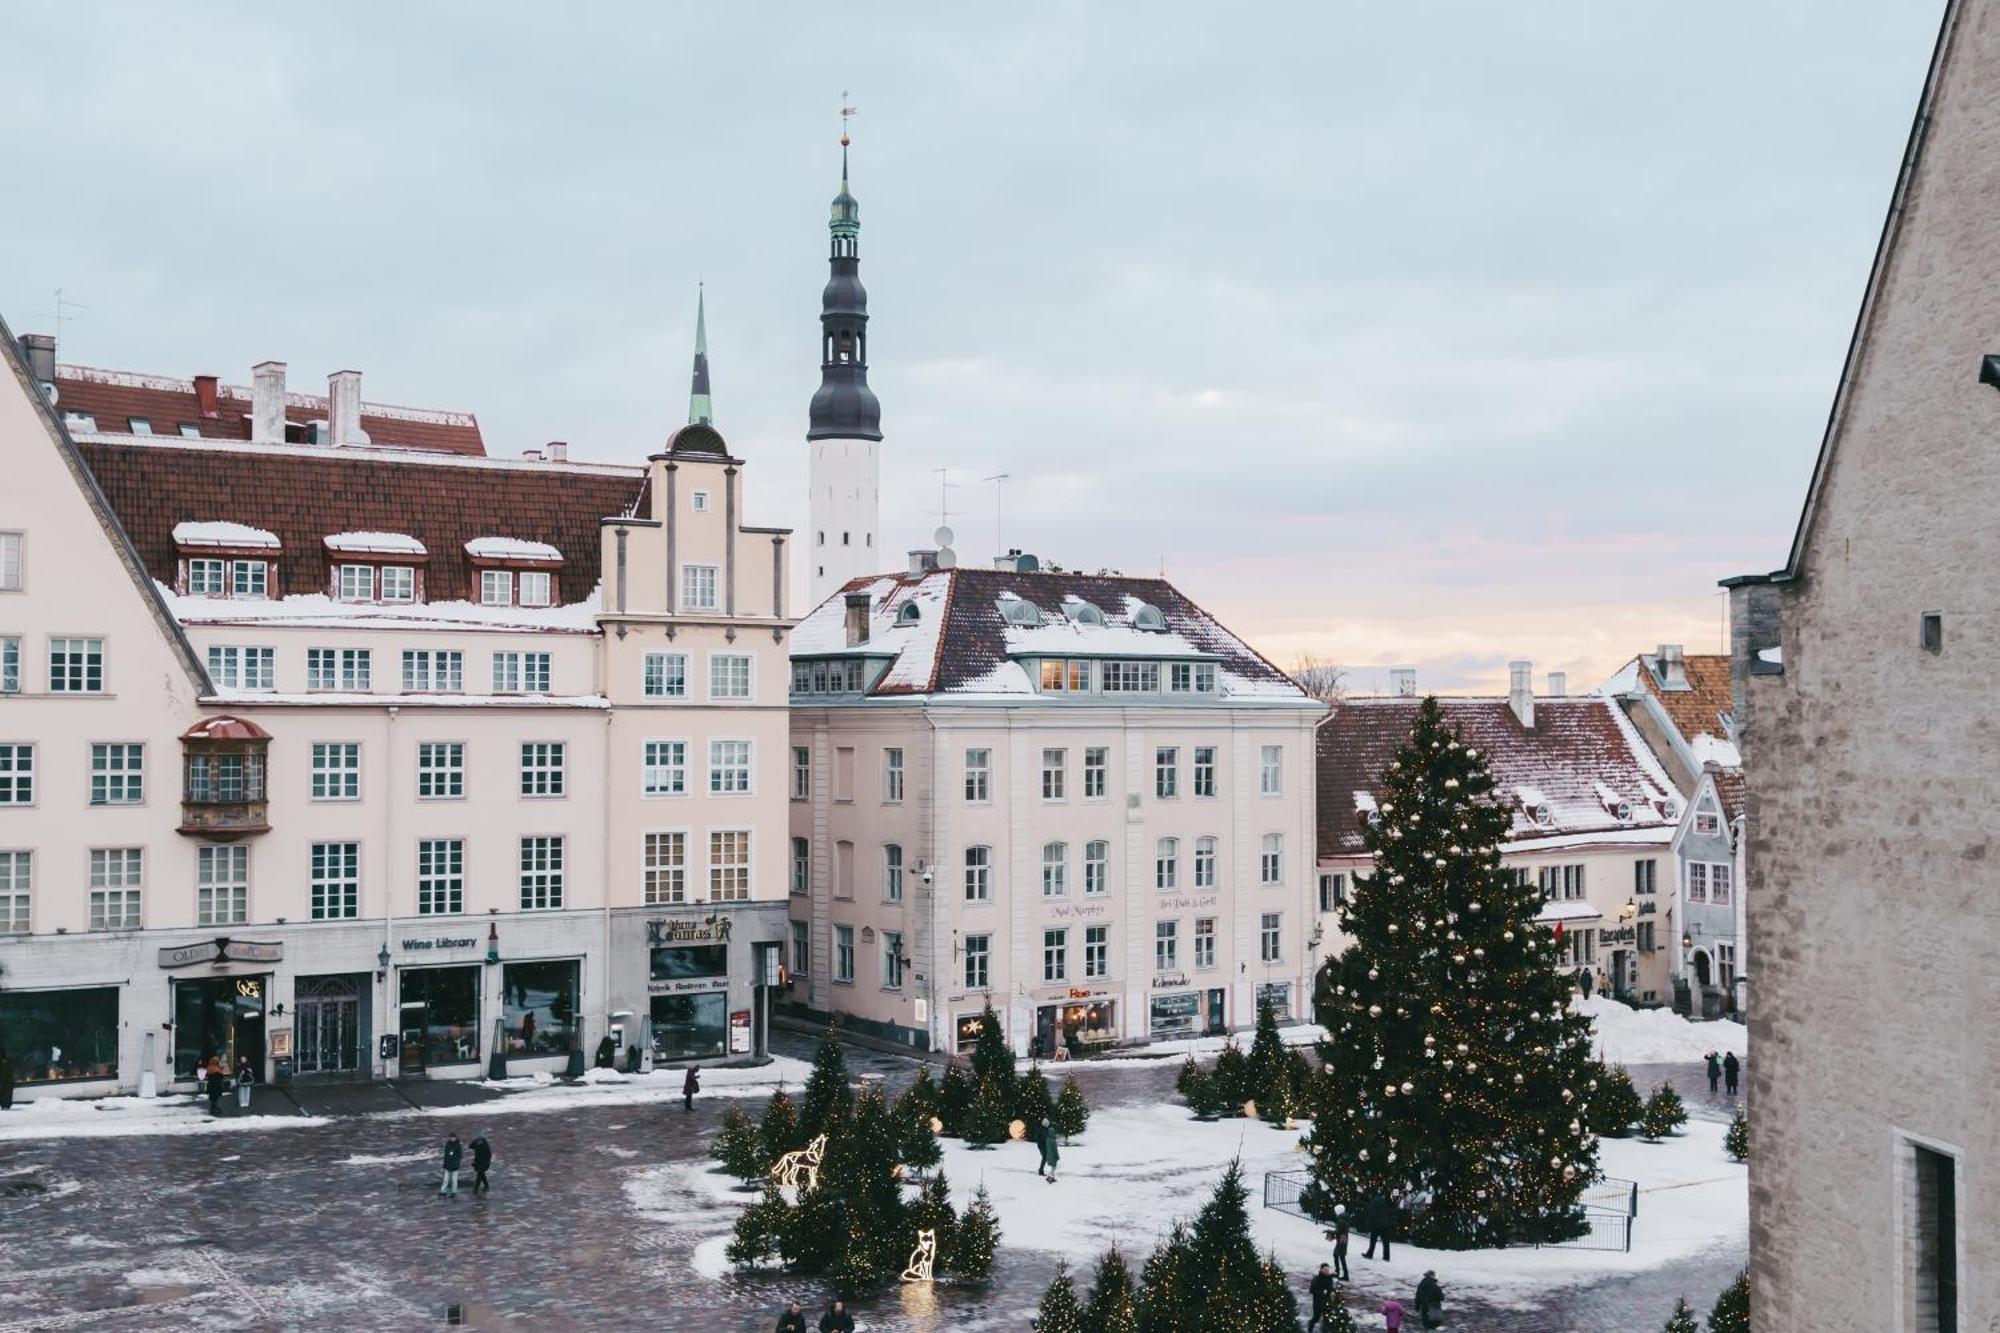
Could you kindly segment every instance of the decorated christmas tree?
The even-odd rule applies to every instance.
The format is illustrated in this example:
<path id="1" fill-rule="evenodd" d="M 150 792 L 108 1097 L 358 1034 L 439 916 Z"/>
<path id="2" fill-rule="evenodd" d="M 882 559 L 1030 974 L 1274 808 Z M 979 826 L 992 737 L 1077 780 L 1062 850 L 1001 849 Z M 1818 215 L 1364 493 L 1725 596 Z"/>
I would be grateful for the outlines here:
<path id="1" fill-rule="evenodd" d="M 1358 1333 L 1358 1329 L 1351 1313 L 1345 1304 L 1343 1287 L 1336 1286 L 1325 1316 L 1317 1326 L 1326 1333 Z"/>
<path id="2" fill-rule="evenodd" d="M 955 1136 L 963 1134 L 965 1119 L 977 1094 L 977 1085 L 970 1077 L 964 1064 L 954 1059 L 947 1066 L 939 1085 L 938 1102 L 938 1115 L 944 1127 L 944 1133 Z"/>
<path id="3" fill-rule="evenodd" d="M 1625 1070 L 1620 1067 L 1613 1069 L 1600 1068 L 1596 1075 L 1599 1087 L 1590 1101 L 1589 1128 L 1602 1137 L 1624 1138 L 1630 1134 L 1633 1124 L 1641 1118 L 1645 1105 Z"/>
<path id="4" fill-rule="evenodd" d="M 1257 1089 L 1254 1084 L 1249 1059 L 1240 1046 L 1231 1038 L 1226 1041 L 1211 1074 L 1222 1115 L 1234 1116 L 1243 1114 L 1245 1105 L 1255 1099 Z"/>
<path id="5" fill-rule="evenodd" d="M 1138 1333 L 1138 1318 L 1132 1277 L 1121 1252 L 1115 1246 L 1104 1254 L 1098 1266 L 1084 1311 L 1084 1326 L 1088 1333 Z"/>
<path id="6" fill-rule="evenodd" d="M 1054 1101 L 1046 1080 L 1038 1065 L 1031 1065 L 1030 1070 L 1019 1081 L 1016 1095 L 1014 1115 L 1031 1126 L 1053 1119 Z"/>
<path id="7" fill-rule="evenodd" d="M 917 1076 L 897 1101 L 897 1111 L 927 1122 L 940 1114 L 940 1098 L 938 1085 L 932 1078 L 928 1067 L 920 1067 Z"/>
<path id="8" fill-rule="evenodd" d="M 758 1127 L 734 1104 L 726 1110 L 721 1129 L 711 1149 L 711 1156 L 719 1162 L 725 1171 L 749 1185 L 765 1174 L 769 1163 Z"/>
<path id="9" fill-rule="evenodd" d="M 1724 1146 L 1732 1160 L 1740 1162 L 1747 1160 L 1749 1152 L 1749 1129 L 1745 1112 L 1739 1108 L 1725 1135 Z"/>
<path id="10" fill-rule="evenodd" d="M 1248 1073 L 1249 1097 L 1256 1102 L 1267 1120 L 1271 1115 L 1266 1102 L 1289 1098 L 1292 1091 L 1292 1070 L 1287 1051 L 1280 1036 L 1274 1010 L 1268 1000 L 1259 1000 L 1257 1008 L 1257 1020 L 1254 1039 L 1248 1056 Z"/>
<path id="11" fill-rule="evenodd" d="M 915 1231 L 931 1230 L 936 1238 L 936 1261 L 933 1269 L 947 1268 L 953 1251 L 953 1240 L 958 1224 L 956 1211 L 950 1201 L 950 1186 L 943 1172 L 938 1172 L 930 1178 L 912 1208 Z"/>
<path id="12" fill-rule="evenodd" d="M 1084 1132 L 1090 1114 L 1088 1104 L 1073 1076 L 1065 1079 L 1061 1093 L 1056 1101 L 1053 1114 L 1053 1122 L 1056 1130 L 1066 1142 Z"/>
<path id="13" fill-rule="evenodd" d="M 994 1084 L 1002 1095 L 1002 1110 L 1011 1118 L 1016 1096 L 1016 1074 L 1015 1057 L 1007 1041 L 1001 1021 L 989 1004 L 982 1012 L 971 1060 L 972 1074 L 976 1085 Z"/>
<path id="14" fill-rule="evenodd" d="M 1316 1082 L 1311 1153 L 1317 1200 L 1348 1203 L 1351 1213 L 1378 1192 L 1402 1206 L 1417 1244 L 1448 1249 L 1564 1238 L 1582 1230 L 1577 1195 L 1596 1175 L 1596 1140 L 1585 1125 L 1594 1092 L 1588 1018 L 1567 1011 L 1568 980 L 1558 974 L 1556 940 L 1536 918 L 1544 903 L 1540 891 L 1500 865 L 1498 846 L 1511 825 L 1482 757 L 1450 731 L 1434 698 L 1419 707 L 1410 738 L 1389 765 L 1374 793 L 1379 814 L 1363 831 L 1374 869 L 1357 880 L 1339 921 L 1352 944 L 1318 974 L 1314 1012 L 1328 1033 L 1319 1046 L 1325 1075 Z"/>
<path id="15" fill-rule="evenodd" d="M 930 1108 L 922 1098 L 914 1100 L 907 1092 L 896 1104 L 892 1116 L 893 1130 L 897 1137 L 899 1158 L 913 1173 L 921 1174 L 938 1165 L 942 1158 L 942 1151 L 935 1132 Z"/>
<path id="16" fill-rule="evenodd" d="M 1034 1333 L 1084 1333 L 1083 1312 L 1077 1300 L 1073 1281 L 1068 1272 L 1066 1263 L 1059 1261 L 1056 1278 L 1047 1289 L 1041 1302 L 1038 1314 L 1031 1324 Z"/>
<path id="17" fill-rule="evenodd" d="M 1140 1327 L 1146 1333 L 1205 1333 L 1198 1323 L 1199 1309 L 1189 1307 L 1192 1298 L 1190 1244 L 1185 1224 L 1176 1220 L 1166 1240 L 1156 1247 L 1142 1268 L 1142 1284 L 1137 1303 Z"/>
<path id="18" fill-rule="evenodd" d="M 1687 1115 L 1683 1101 L 1675 1089 L 1663 1082 L 1647 1100 L 1640 1118 L 1641 1133 L 1648 1141 L 1657 1141 L 1675 1133 L 1686 1123 Z"/>
<path id="19" fill-rule="evenodd" d="M 997 1082 L 989 1080 L 982 1083 L 970 1109 L 966 1114 L 963 1135 L 966 1143 L 974 1147 L 990 1147 L 1007 1140 L 1009 1135 L 1008 1097 Z"/>
<path id="20" fill-rule="evenodd" d="M 999 1224 L 986 1187 L 982 1183 L 975 1192 L 973 1200 L 961 1216 L 951 1240 L 949 1268 L 958 1276 L 984 1279 L 989 1273 L 1000 1236 Z"/>
<path id="21" fill-rule="evenodd" d="M 725 1250 L 725 1256 L 731 1264 L 741 1267 L 755 1267 L 780 1259 L 789 1259 L 786 1249 L 787 1234 L 793 1210 L 774 1184 L 768 1180 L 764 1183 L 762 1198 L 738 1218 L 730 1241 Z"/>
<path id="22" fill-rule="evenodd" d="M 797 1109 L 781 1084 L 768 1101 L 759 1131 L 763 1149 L 768 1160 L 774 1161 L 784 1153 L 801 1148 L 805 1141 L 799 1130 Z"/>
<path id="23" fill-rule="evenodd" d="M 1750 1333 L 1750 1281 L 1746 1270 L 1720 1294 L 1709 1315 L 1709 1333 Z"/>
<path id="24" fill-rule="evenodd" d="M 1661 1333 L 1699 1333 L 1699 1324 L 1696 1317 L 1684 1298 L 1680 1298 Z"/>
<path id="25" fill-rule="evenodd" d="M 834 1029 L 829 1025 L 816 1052 L 812 1070 L 806 1083 L 799 1115 L 800 1135 L 807 1141 L 830 1128 L 835 1120 L 844 1118 L 851 1110 L 853 1097 L 842 1051 L 834 1036 Z"/>

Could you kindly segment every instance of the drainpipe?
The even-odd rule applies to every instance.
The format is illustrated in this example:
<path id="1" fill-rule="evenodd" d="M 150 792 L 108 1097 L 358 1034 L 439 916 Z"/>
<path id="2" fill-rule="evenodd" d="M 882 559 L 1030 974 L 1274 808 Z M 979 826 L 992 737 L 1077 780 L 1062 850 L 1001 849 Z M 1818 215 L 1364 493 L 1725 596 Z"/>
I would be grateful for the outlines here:
<path id="1" fill-rule="evenodd" d="M 392 705 L 387 708 L 385 730 L 385 747 L 390 757 L 385 780 L 385 832 L 386 852 L 382 880 L 383 912 L 382 950 L 392 958 L 391 964 L 382 968 L 382 1004 L 379 1011 L 400 1038 L 400 1009 L 393 1003 L 393 951 L 391 947 L 393 928 L 393 867 L 397 863 L 395 829 L 398 804 L 395 780 L 397 769 L 396 727 L 400 710 L 398 706 Z M 383 1077 L 390 1077 L 397 1071 L 384 1061 Z M 377 1051 L 381 1049 L 380 1037 L 385 1034 L 378 1031 L 375 1035 Z M 380 1057 L 371 1057 L 372 1063 Z"/>
<path id="2" fill-rule="evenodd" d="M 603 977 L 603 997 L 608 1033 L 612 1006 L 612 933 L 610 860 L 612 853 L 611 787 L 612 775 L 612 710 L 608 708 L 604 712 L 603 771 L 603 794 L 600 801 L 601 817 L 600 849 L 603 865 L 600 880 L 602 903 L 603 950 L 598 969 Z M 650 1047 L 650 1035 L 646 1045 Z"/>
<path id="3" fill-rule="evenodd" d="M 939 860 L 937 842 L 937 828 L 939 799 L 939 774 L 941 770 L 940 739 L 936 722 L 927 705 L 921 713 L 931 736 L 931 768 L 926 788 L 931 796 L 927 827 L 924 831 L 927 854 L 924 862 L 931 876 L 931 882 L 925 885 L 919 872 L 919 888 L 928 895 L 929 964 L 925 976 L 928 1040 L 933 1052 L 940 1047 L 937 1034 L 941 1031 L 937 997 L 938 989 L 940 934 L 939 911 Z M 950 1042 L 945 1042 L 947 1053 L 955 1055 Z M 953 958 L 946 960 L 946 965 L 956 965 Z"/>

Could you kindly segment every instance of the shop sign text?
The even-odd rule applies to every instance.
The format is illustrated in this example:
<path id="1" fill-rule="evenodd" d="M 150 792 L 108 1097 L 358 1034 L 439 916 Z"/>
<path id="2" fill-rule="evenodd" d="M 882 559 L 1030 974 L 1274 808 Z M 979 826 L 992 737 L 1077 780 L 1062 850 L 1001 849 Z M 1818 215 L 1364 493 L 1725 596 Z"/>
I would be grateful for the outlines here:
<path id="1" fill-rule="evenodd" d="M 436 937 L 432 939 L 407 938 L 400 941 L 400 947 L 407 951 L 467 949 L 476 947 L 479 942 L 476 937 Z"/>

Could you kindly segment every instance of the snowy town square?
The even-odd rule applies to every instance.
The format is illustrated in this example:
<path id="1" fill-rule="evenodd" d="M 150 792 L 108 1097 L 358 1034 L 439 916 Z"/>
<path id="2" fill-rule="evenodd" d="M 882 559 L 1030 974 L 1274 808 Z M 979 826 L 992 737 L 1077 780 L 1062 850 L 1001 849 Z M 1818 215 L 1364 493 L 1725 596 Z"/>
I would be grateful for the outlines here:
<path id="1" fill-rule="evenodd" d="M 353 0 L 334 6 L 75 0 L 0 7 L 0 578 L 0 1333 L 440 1329 L 844 1333 L 2000 1333 L 2000 578 L 2000 0 L 1731 4 L 1031 0 L 1012 6 Z"/>

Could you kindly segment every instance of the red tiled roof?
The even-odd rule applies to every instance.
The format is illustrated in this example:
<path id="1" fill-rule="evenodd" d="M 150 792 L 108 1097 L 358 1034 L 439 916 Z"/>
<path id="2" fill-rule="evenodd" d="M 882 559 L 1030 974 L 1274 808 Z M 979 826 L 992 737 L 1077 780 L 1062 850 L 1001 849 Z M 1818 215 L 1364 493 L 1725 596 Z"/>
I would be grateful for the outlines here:
<path id="1" fill-rule="evenodd" d="M 61 412 L 90 414 L 103 434 L 128 434 L 132 417 L 148 420 L 154 436 L 180 436 L 182 425 L 194 425 L 205 439 L 248 441 L 251 437 L 251 390 L 239 386 L 219 385 L 214 416 L 202 417 L 192 381 L 67 365 L 57 366 L 57 406 Z M 363 402 L 360 422 L 373 447 L 426 450 L 484 457 L 486 451 L 478 423 L 472 414 L 396 407 Z M 286 420 L 299 427 L 328 418 L 326 397 L 287 393 Z"/>
<path id="2" fill-rule="evenodd" d="M 1723 722 L 1724 715 L 1732 713 L 1734 706 L 1729 657 L 1725 655 L 1684 655 L 1682 659 L 1689 690 L 1669 690 L 1662 687 L 1658 671 L 1659 658 L 1651 653 L 1639 656 L 1640 676 L 1647 690 L 1656 697 L 1685 741 L 1692 742 L 1697 736 L 1705 734 L 1721 739 L 1731 739 L 1730 731 Z"/>
<path id="3" fill-rule="evenodd" d="M 187 441 L 110 442 L 85 439 L 78 446 L 151 575 L 171 588 L 179 575 L 173 528 L 180 521 L 226 520 L 266 529 L 282 541 L 276 594 L 326 593 L 331 569 L 323 538 L 338 532 L 383 531 L 413 535 L 429 549 L 423 565 L 426 601 L 476 600 L 475 574 L 464 543 L 480 536 L 503 536 L 550 543 L 562 552 L 565 562 L 556 574 L 559 604 L 584 601 L 600 579 L 600 519 L 633 511 L 645 492 L 645 474 L 636 469 L 480 462 L 363 450 L 206 446 Z"/>
<path id="4" fill-rule="evenodd" d="M 1712 776 L 1718 799 L 1722 806 L 1725 824 L 1732 824 L 1744 814 L 1745 788 L 1744 771 L 1739 767 L 1725 767 L 1718 765 L 1710 765 L 1708 771 Z"/>
<path id="5" fill-rule="evenodd" d="M 1519 840 L 1670 827 L 1663 810 L 1649 798 L 1670 794 L 1669 780 L 1611 699 L 1595 695 L 1535 699 L 1533 728 L 1523 727 L 1506 699 L 1439 698 L 1447 723 L 1464 743 L 1479 749 L 1495 779 L 1497 793 L 1514 811 L 1511 838 Z M 1356 793 L 1368 793 L 1371 801 L 1389 762 L 1409 737 L 1421 699 L 1398 697 L 1341 701 L 1318 729 L 1317 814 L 1319 856 L 1333 857 L 1365 855 Z M 1526 816 L 1518 790 L 1524 786 L 1540 794 L 1554 815 L 1550 824 L 1539 825 Z M 1632 819 L 1620 822 L 1598 789 L 1600 785 L 1632 805 Z"/>

